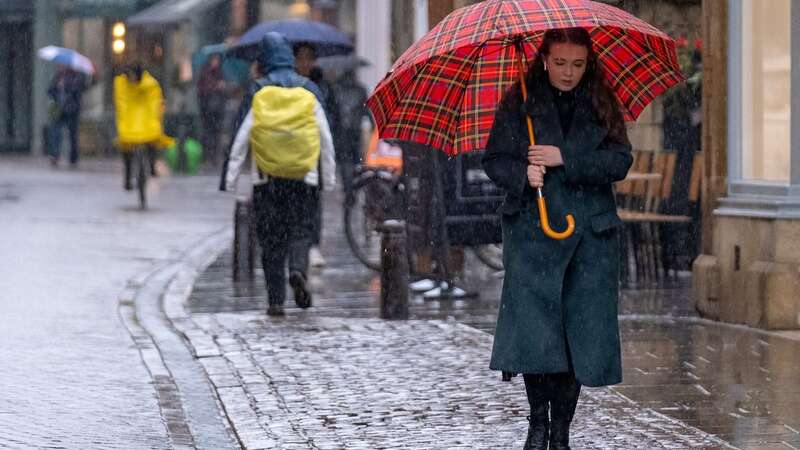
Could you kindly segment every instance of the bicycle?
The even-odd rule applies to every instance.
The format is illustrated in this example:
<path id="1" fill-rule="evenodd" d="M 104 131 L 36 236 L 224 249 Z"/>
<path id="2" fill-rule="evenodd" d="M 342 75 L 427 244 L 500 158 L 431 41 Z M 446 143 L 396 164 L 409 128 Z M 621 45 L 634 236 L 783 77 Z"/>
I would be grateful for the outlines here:
<path id="1" fill-rule="evenodd" d="M 349 246 L 358 260 L 372 270 L 380 271 L 381 267 L 380 255 L 381 247 L 381 234 L 376 227 L 386 220 L 403 218 L 402 184 L 399 177 L 389 170 L 378 168 L 364 168 L 358 167 L 355 174 L 352 191 L 345 199 L 344 212 L 345 233 Z"/>
<path id="2" fill-rule="evenodd" d="M 400 220 L 404 219 L 404 187 L 399 176 L 392 170 L 376 167 L 368 168 L 360 167 L 356 169 L 352 193 L 346 196 L 344 210 L 345 233 L 349 245 L 353 253 L 360 262 L 370 269 L 377 271 L 381 271 L 381 234 L 377 228 L 383 221 L 393 219 Z M 490 244 L 470 247 L 478 260 L 493 270 L 503 270 L 502 255 L 502 244 Z"/>
<path id="3" fill-rule="evenodd" d="M 128 160 L 130 165 L 130 174 L 135 181 L 139 199 L 140 209 L 144 210 L 147 209 L 147 183 L 149 175 L 152 172 L 154 161 L 150 159 L 156 157 L 148 145 L 134 145 L 129 147 L 130 154 L 125 156 Z"/>

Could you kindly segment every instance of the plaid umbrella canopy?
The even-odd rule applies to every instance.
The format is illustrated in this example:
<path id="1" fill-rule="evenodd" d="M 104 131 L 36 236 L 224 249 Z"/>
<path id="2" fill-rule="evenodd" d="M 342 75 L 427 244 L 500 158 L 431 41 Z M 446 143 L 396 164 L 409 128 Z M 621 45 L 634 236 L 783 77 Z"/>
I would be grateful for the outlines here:
<path id="1" fill-rule="evenodd" d="M 419 142 L 439 149 L 451 155 L 483 149 L 491 129 L 496 107 L 503 94 L 518 78 L 517 49 L 522 48 L 528 61 L 533 58 L 545 32 L 550 29 L 580 27 L 589 31 L 602 70 L 621 104 L 626 120 L 635 120 L 644 108 L 657 96 L 683 80 L 672 39 L 649 24 L 615 7 L 587 0 L 488 0 L 454 11 L 406 51 L 398 60 L 367 101 L 367 105 L 375 118 L 381 138 Z"/>

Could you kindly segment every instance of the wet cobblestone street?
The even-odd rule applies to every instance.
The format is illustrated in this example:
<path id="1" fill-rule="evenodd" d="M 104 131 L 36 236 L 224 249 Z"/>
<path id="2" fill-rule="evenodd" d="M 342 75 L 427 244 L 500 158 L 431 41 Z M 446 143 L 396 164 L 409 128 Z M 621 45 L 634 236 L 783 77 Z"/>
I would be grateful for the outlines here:
<path id="1" fill-rule="evenodd" d="M 519 449 L 525 434 L 526 398 L 520 377 L 507 384 L 487 368 L 502 276 L 481 265 L 469 252 L 460 285 L 475 295 L 457 300 L 426 300 L 420 295 L 410 296 L 410 321 L 379 320 L 379 277 L 352 257 L 341 229 L 341 199 L 335 194 L 325 198 L 323 253 L 329 263 L 309 276 L 315 306 L 300 311 L 289 300 L 285 319 L 267 318 L 262 273 L 257 268 L 253 279 L 233 283 L 231 269 L 232 197 L 216 193 L 216 177 L 165 177 L 153 183 L 153 207 L 144 213 L 132 206 L 136 200 L 120 190 L 117 162 L 89 163 L 72 172 L 56 171 L 29 161 L 13 161 L 0 167 L 0 233 L 1 272 L 0 301 L 0 375 L 6 388 L 0 399 L 0 448 L 136 449 L 191 448 L 306 449 Z M 665 289 L 624 290 L 620 303 L 624 383 L 608 388 L 584 390 L 572 435 L 575 449 L 711 449 L 800 450 L 800 332 L 767 332 L 701 320 L 693 311 L 686 278 Z"/>
<path id="2" fill-rule="evenodd" d="M 486 356 L 491 350 L 491 336 L 461 324 L 432 321 L 389 322 L 372 319 L 321 318 L 305 313 L 282 320 L 265 319 L 261 314 L 239 314 L 208 314 L 195 316 L 195 321 L 209 334 L 214 335 L 227 371 L 218 363 L 210 365 L 212 382 L 223 392 L 242 389 L 254 410 L 232 413 L 233 422 L 244 435 L 246 448 L 393 449 L 505 449 L 522 447 L 526 425 L 527 404 L 520 383 L 502 383 L 497 373 L 486 371 Z M 587 389 L 581 399 L 574 435 L 575 448 L 631 449 L 636 448 L 725 448 L 717 439 L 647 409 L 640 408 L 608 389 Z M 248 425 L 246 418 L 255 411 L 259 423 Z"/>
<path id="3" fill-rule="evenodd" d="M 195 321 L 219 351 L 204 364 L 217 388 L 254 406 L 237 408 L 231 416 L 250 441 L 243 439 L 248 448 L 268 448 L 282 441 L 284 448 L 459 448 L 515 448 L 524 436 L 525 397 L 521 380 L 502 384 L 497 373 L 487 370 L 491 336 L 493 329 L 501 279 L 468 257 L 465 287 L 481 295 L 461 300 L 428 300 L 412 296 L 411 321 L 404 323 L 379 321 L 378 279 L 351 256 L 344 240 L 331 225 L 322 243 L 329 266 L 311 276 L 316 306 L 304 312 L 289 305 L 287 319 L 273 320 L 264 316 L 265 299 L 260 270 L 252 282 L 233 283 L 230 277 L 230 254 L 224 254 L 200 276 L 188 304 Z M 796 373 L 800 373 L 800 342 L 789 337 L 709 322 L 697 318 L 690 303 L 687 279 L 667 289 L 623 291 L 620 308 L 624 372 L 624 384 L 604 389 L 586 389 L 579 406 L 573 433 L 576 448 L 734 448 L 766 450 L 800 448 L 800 390 Z M 336 209 L 326 209 L 326 223 L 337 223 Z"/>
<path id="4" fill-rule="evenodd" d="M 144 366 L 131 335 L 121 322 L 118 307 L 121 293 L 133 277 L 176 260 L 192 243 L 230 223 L 230 199 L 215 192 L 214 177 L 161 178 L 152 182 L 151 210 L 139 211 L 134 195 L 121 189 L 121 165 L 118 160 L 83 161 L 79 169 L 53 170 L 45 160 L 3 159 L 0 163 L 0 349 L 0 448 L 22 449 L 43 448 L 82 449 L 163 449 L 172 447 L 156 397 L 156 384 Z M 216 411 L 212 419 L 223 423 Z"/>

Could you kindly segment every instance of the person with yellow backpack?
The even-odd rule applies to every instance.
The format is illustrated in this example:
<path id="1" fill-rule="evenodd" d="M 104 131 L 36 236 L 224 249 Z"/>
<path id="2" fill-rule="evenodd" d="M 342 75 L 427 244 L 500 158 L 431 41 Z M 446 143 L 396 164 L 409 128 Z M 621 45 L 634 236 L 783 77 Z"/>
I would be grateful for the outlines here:
<path id="1" fill-rule="evenodd" d="M 268 296 L 268 316 L 283 316 L 286 293 L 285 267 L 288 259 L 290 285 L 293 291 L 296 305 L 302 309 L 312 306 L 312 297 L 307 285 L 307 277 L 314 218 L 320 206 L 317 193 L 320 185 L 319 165 L 325 179 L 322 184 L 325 190 L 332 190 L 335 184 L 335 166 L 333 142 L 327 119 L 320 100 L 321 94 L 315 84 L 295 72 L 292 49 L 284 37 L 277 33 L 268 33 L 262 40 L 258 62 L 263 76 L 257 80 L 249 110 L 239 126 L 231 148 L 225 175 L 225 190 L 234 191 L 249 149 L 252 153 L 254 186 L 253 191 L 253 203 L 256 219 L 256 232 L 262 251 L 262 260 Z"/>

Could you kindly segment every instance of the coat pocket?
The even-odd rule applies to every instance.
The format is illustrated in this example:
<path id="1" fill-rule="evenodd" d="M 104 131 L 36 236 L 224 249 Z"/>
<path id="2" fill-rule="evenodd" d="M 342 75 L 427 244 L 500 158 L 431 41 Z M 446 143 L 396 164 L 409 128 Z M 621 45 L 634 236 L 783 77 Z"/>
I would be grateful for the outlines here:
<path id="1" fill-rule="evenodd" d="M 592 229 L 595 233 L 599 234 L 623 225 L 622 221 L 615 210 L 612 210 L 593 215 L 590 220 Z"/>

